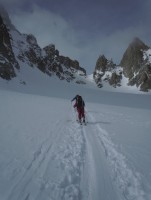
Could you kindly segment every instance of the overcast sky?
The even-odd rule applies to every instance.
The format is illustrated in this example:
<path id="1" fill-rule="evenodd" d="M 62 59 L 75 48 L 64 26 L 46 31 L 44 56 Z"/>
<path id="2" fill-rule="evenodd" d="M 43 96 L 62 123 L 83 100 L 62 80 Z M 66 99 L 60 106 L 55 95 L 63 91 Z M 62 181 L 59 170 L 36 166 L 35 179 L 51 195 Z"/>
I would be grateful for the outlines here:
<path id="1" fill-rule="evenodd" d="M 67 56 L 75 60 L 75 59 L 79 61 L 81 67 L 86 69 L 88 74 L 93 73 L 97 58 L 101 55 L 104 54 L 108 60 L 112 58 L 114 63 L 119 64 L 124 52 L 134 37 L 138 37 L 149 46 L 151 46 L 151 0 L 77 0 L 5 0 L 0 0 L 7 10 L 10 16 L 12 22 L 21 33 L 30 33 L 36 36 L 39 45 L 43 47 L 49 44 L 53 43 L 59 51 L 61 55 Z"/>

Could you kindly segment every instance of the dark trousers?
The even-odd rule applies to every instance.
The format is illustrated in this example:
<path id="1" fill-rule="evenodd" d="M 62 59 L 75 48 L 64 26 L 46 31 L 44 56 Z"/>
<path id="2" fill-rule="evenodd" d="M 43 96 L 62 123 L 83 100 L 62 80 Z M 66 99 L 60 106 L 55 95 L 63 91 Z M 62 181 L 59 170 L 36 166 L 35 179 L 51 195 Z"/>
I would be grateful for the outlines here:
<path id="1" fill-rule="evenodd" d="M 84 120 L 85 118 L 84 107 L 83 109 L 83 107 L 81 108 L 77 108 L 78 113 L 78 117 L 80 121 L 82 117 Z"/>

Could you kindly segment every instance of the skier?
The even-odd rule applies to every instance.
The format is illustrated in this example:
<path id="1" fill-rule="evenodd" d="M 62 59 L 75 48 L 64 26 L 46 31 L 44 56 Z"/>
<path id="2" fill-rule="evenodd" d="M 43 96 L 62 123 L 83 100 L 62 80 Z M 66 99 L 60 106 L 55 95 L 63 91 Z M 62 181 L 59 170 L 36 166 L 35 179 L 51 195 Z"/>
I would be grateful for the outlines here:
<path id="1" fill-rule="evenodd" d="M 73 107 L 76 108 L 77 108 L 78 116 L 80 124 L 81 122 L 82 124 L 82 117 L 83 119 L 83 123 L 85 123 L 85 113 L 84 106 L 85 108 L 85 103 L 81 96 L 80 95 L 76 95 L 71 101 L 74 101 L 75 99 L 75 103 Z"/>
<path id="2" fill-rule="evenodd" d="M 77 101 L 79 95 L 77 95 L 70 101 L 73 102 L 74 100 Z"/>

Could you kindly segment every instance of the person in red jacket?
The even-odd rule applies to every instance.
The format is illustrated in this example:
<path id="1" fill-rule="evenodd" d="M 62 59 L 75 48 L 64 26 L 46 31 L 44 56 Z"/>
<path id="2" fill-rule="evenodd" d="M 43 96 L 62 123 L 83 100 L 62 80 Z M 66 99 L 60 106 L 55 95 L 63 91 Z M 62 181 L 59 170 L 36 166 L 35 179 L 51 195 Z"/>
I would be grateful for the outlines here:
<path id="1" fill-rule="evenodd" d="M 81 96 L 80 95 L 76 95 L 76 98 L 72 99 L 74 100 L 75 99 L 76 100 L 74 106 L 72 107 L 77 108 L 78 116 L 80 124 L 82 122 L 82 118 L 84 123 L 85 123 L 85 113 L 84 106 L 85 108 L 85 103 Z"/>

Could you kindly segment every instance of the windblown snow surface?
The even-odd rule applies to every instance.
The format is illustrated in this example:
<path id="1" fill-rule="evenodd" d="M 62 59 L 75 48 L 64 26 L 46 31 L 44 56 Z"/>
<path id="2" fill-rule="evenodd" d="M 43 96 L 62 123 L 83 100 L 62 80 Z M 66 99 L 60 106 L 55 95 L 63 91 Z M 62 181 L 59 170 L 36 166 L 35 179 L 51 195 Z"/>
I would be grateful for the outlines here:
<path id="1" fill-rule="evenodd" d="M 31 73 L 26 84 L 17 84 L 20 80 L 16 78 L 9 82 L 0 81 L 0 200 L 151 200 L 151 95 L 109 92 L 84 86 L 79 86 L 55 80 L 55 78 L 49 78 L 45 75 L 39 80 L 37 72 L 37 79 L 33 80 Z M 86 106 L 86 114 L 87 126 L 81 125 L 76 122 L 76 114 L 71 103 L 71 99 L 77 94 L 81 94 L 85 100 Z"/>

